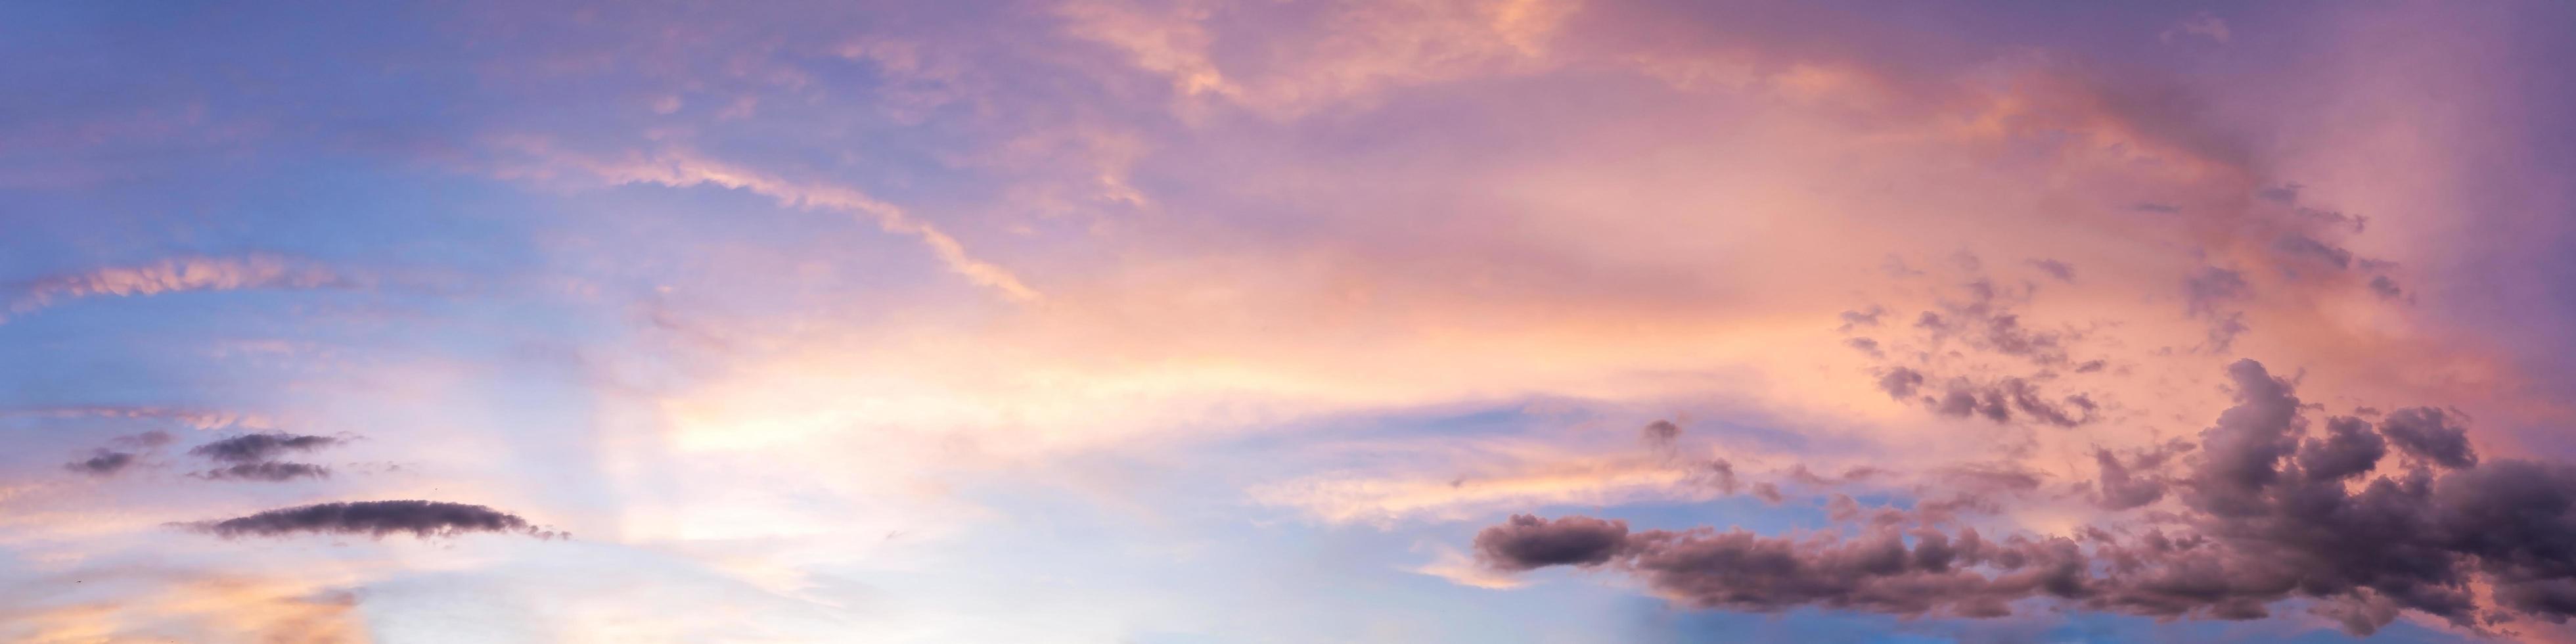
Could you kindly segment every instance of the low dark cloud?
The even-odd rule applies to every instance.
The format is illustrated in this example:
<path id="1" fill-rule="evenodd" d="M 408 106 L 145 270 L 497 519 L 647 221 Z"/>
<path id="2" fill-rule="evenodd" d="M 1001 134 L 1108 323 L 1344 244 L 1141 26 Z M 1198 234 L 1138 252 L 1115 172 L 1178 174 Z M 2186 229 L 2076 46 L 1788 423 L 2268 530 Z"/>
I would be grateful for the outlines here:
<path id="1" fill-rule="evenodd" d="M 2195 315 L 2216 315 L 2223 304 L 2247 297 L 2250 293 L 2250 286 L 2240 272 L 2214 267 L 2207 267 L 2185 280 L 2185 292 L 2188 310 Z"/>
<path id="2" fill-rule="evenodd" d="M 1682 432 L 1679 426 L 1667 420 L 1655 420 L 1641 429 L 1641 440 L 1652 447 L 1665 448 L 1671 447 L 1678 439 Z"/>
<path id="3" fill-rule="evenodd" d="M 1839 330 L 1847 332 L 1859 327 L 1874 327 L 1880 325 L 1880 319 L 1887 312 L 1883 307 L 1871 306 L 1864 310 L 1854 311 L 1845 311 L 1840 314 L 1842 324 Z"/>
<path id="4" fill-rule="evenodd" d="M 1785 501 L 1785 495 L 1781 492 L 1776 484 L 1768 482 L 1759 482 L 1751 485 L 1751 493 L 1757 498 L 1767 503 L 1776 505 Z"/>
<path id="5" fill-rule="evenodd" d="M 2404 292 L 2393 278 L 2383 275 L 2373 277 L 2369 283 L 2369 288 L 2378 296 L 2386 300 L 2397 300 L 2403 298 Z"/>
<path id="6" fill-rule="evenodd" d="M 1629 530 L 1626 522 L 1585 517 L 1569 517 L 1553 520 L 1544 520 L 1531 515 L 1514 515 L 1503 524 L 1483 529 L 1474 539 L 1474 547 L 1478 557 L 1489 565 L 1506 570 L 1525 570 L 1554 565 L 1590 566 L 1606 562 L 1624 546 Z"/>
<path id="7" fill-rule="evenodd" d="M 2100 406 L 2088 395 L 2080 393 L 2052 398 L 2027 379 L 2012 377 L 1988 383 L 1976 383 L 1963 378 L 1953 378 L 1938 395 L 1927 395 L 1919 399 L 1925 407 L 1939 415 L 1959 418 L 1980 417 L 2000 423 L 2012 421 L 2017 416 L 2036 422 L 2061 427 L 2075 427 L 2091 421 Z M 1906 368 L 1897 368 L 1882 376 L 1879 388 L 1902 400 L 1919 390 L 1925 377 L 1921 372 Z"/>
<path id="8" fill-rule="evenodd" d="M 2303 257 L 2332 266 L 2337 269 L 2350 268 L 2354 256 L 2350 251 L 2304 235 L 2288 234 L 2277 239 L 2274 245 L 2274 249 L 2290 256 Z"/>
<path id="9" fill-rule="evenodd" d="M 1732 495 L 1738 491 L 1740 484 L 1732 462 L 1722 459 L 1715 459 L 1708 462 L 1704 470 L 1694 476 L 1694 479 L 1717 489 L 1726 494 Z"/>
<path id="10" fill-rule="evenodd" d="M 264 461 L 291 452 L 307 452 L 332 446 L 344 442 L 341 438 L 280 433 L 265 433 L 234 436 L 193 448 L 188 453 L 212 460 L 239 463 Z"/>
<path id="11" fill-rule="evenodd" d="M 67 469 L 74 472 L 95 476 L 111 476 L 131 467 L 136 463 L 136 456 L 131 453 L 100 449 L 95 451 L 93 457 L 64 464 Z"/>
<path id="12" fill-rule="evenodd" d="M 2372 432 L 2368 422 L 2350 416 L 2340 416 L 2329 419 L 2324 437 L 2307 439 L 2297 451 L 2298 464 L 2309 476 L 2325 480 L 2338 480 L 2367 473 L 2387 454 L 2387 443 L 2381 434 Z"/>
<path id="13" fill-rule="evenodd" d="M 1874 358 L 1883 359 L 1885 356 L 1880 344 L 1876 339 L 1865 337 L 1857 337 L 1846 339 L 1845 344 Z"/>
<path id="14" fill-rule="evenodd" d="M 2072 265 L 2062 261 L 2051 259 L 2031 260 L 2032 265 L 2054 278 L 2064 282 L 2073 282 L 2075 278 L 2075 270 Z"/>
<path id="15" fill-rule="evenodd" d="M 1965 300 L 1943 300 L 1938 311 L 1923 311 L 1917 315 L 1914 328 L 1928 332 L 1934 341 L 1957 341 L 1972 348 L 2024 359 L 2043 367 L 2055 367 L 2069 362 L 2067 343 L 2074 338 L 2066 331 L 2033 329 L 2023 325 L 2017 307 L 2028 302 L 2037 288 L 2025 282 L 2019 289 L 1998 287 L 1991 280 L 1977 279 L 1964 284 Z"/>
<path id="16" fill-rule="evenodd" d="M 546 539 L 562 535 L 536 527 L 523 518 L 485 506 L 421 500 L 392 500 L 316 504 L 268 511 L 231 519 L 183 524 L 187 528 L 227 538 L 252 537 L 281 537 L 304 533 L 382 536 L 404 533 L 423 538 L 452 536 L 470 533 L 521 533 Z"/>
<path id="17" fill-rule="evenodd" d="M 2114 454 L 2107 450 L 2097 450 L 2095 457 L 2099 475 L 2096 485 L 2096 504 L 2106 509 L 2123 510 L 2139 507 L 2161 500 L 2166 492 L 2166 482 L 2161 479 L 2132 473 L 2131 465 L 2125 464 Z"/>
<path id="18" fill-rule="evenodd" d="M 2439 409 L 2427 407 L 2416 407 L 2391 411 L 2380 424 L 2381 433 L 2403 453 L 2444 467 L 2455 468 L 2474 466 L 2479 458 L 2466 440 L 2466 427 L 2457 423 L 2458 418 Z"/>
<path id="19" fill-rule="evenodd" d="M 1895 398 L 1901 400 L 1913 397 L 1928 378 L 1922 372 L 1906 367 L 1896 367 L 1883 374 L 1878 383 L 1879 388 Z"/>
<path id="20" fill-rule="evenodd" d="M 311 464 L 270 461 L 243 463 L 198 473 L 197 477 L 214 480 L 281 482 L 301 478 L 329 478 L 330 470 L 326 467 Z"/>
<path id="21" fill-rule="evenodd" d="M 1861 525 L 1857 534 L 1765 536 L 1738 529 L 1631 530 L 1623 523 L 1579 516 L 1544 519 L 1523 514 L 1477 535 L 1478 554 L 1489 566 L 1509 572 L 1566 564 L 1620 571 L 1643 580 L 1657 594 L 1697 608 L 1767 611 L 1812 607 L 1909 615 L 2003 616 L 2020 600 L 2047 599 L 2083 609 L 2167 618 L 2253 619 L 2268 616 L 2279 601 L 2302 598 L 2355 634 L 2369 634 L 2408 610 L 2480 632 L 2516 618 L 2559 622 L 2576 615 L 2576 467 L 2520 460 L 2478 460 L 2455 413 L 2426 407 L 2394 411 L 2375 427 L 2359 418 L 2335 417 L 2313 427 L 2291 385 L 2249 360 L 2228 368 L 2237 401 L 2191 444 L 2129 453 L 2097 452 L 2097 503 L 2150 516 L 2147 529 L 2087 525 L 2066 536 L 1985 537 L 1972 528 L 1949 531 L 1901 512 L 1869 512 L 1851 503 L 1836 513 Z"/>

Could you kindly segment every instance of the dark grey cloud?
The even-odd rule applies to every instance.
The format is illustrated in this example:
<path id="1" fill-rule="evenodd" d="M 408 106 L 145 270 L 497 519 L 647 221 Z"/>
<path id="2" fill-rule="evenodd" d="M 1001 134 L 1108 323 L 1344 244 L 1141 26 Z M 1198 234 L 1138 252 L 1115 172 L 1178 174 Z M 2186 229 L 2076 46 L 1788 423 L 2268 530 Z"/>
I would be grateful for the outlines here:
<path id="1" fill-rule="evenodd" d="M 2340 212 L 2299 206 L 2292 211 L 2299 218 L 2330 227 L 2347 229 L 2354 234 L 2365 233 L 2369 219 L 2365 216 L 2350 215 Z"/>
<path id="2" fill-rule="evenodd" d="M 1896 367 L 1881 376 L 1877 386 L 1892 397 L 1901 400 L 1912 398 L 1928 378 L 1922 372 L 1906 367 Z"/>
<path id="3" fill-rule="evenodd" d="M 2373 277 L 2368 284 L 2373 293 L 2386 300 L 2395 300 L 2403 298 L 2404 292 L 2393 278 L 2383 275 Z"/>
<path id="4" fill-rule="evenodd" d="M 2242 274 L 2236 271 L 2214 267 L 2205 267 L 2185 280 L 2186 311 L 2189 315 L 2206 320 L 2209 325 L 2206 349 L 2214 353 L 2224 353 L 2230 350 L 2235 339 L 2249 329 L 2244 320 L 2243 312 L 2233 308 L 2233 303 L 2250 297 L 2251 287 Z"/>
<path id="5" fill-rule="evenodd" d="M 2380 430 L 2403 453 L 2448 468 L 2470 467 L 2477 463 L 2478 457 L 2467 441 L 2465 426 L 2458 424 L 2456 416 L 2447 414 L 2443 410 L 2429 407 L 2416 407 L 2392 411 L 2381 421 Z"/>
<path id="6" fill-rule="evenodd" d="M 2358 418 L 2334 417 L 2313 428 L 2291 386 L 2250 360 L 2229 367 L 2236 403 L 2198 436 L 2196 445 L 2171 445 L 2129 455 L 2098 451 L 2097 503 L 2145 512 L 2149 528 L 2086 526 L 2066 536 L 2013 536 L 1991 540 L 1972 529 L 1944 530 L 1918 516 L 1838 502 L 1828 510 L 1860 525 L 1859 533 L 1776 536 L 1710 528 L 1630 531 L 1624 523 L 1578 516 L 1547 519 L 1524 515 L 1478 534 L 1479 556 L 1501 571 L 1574 564 L 1617 571 L 1640 578 L 1658 595 L 1695 608 L 1765 611 L 1812 607 L 1909 615 L 2002 616 L 2016 602 L 2043 598 L 2081 609 L 2168 618 L 2247 619 L 2268 616 L 2277 602 L 2301 598 L 2357 635 L 2370 633 L 2410 610 L 2480 633 L 2515 618 L 2559 622 L 2576 615 L 2576 468 L 2526 460 L 2476 460 L 2455 414 L 2427 407 L 2395 411 L 2375 429 Z M 2404 467 L 2386 467 L 2390 446 L 2409 457 Z M 2167 475 L 2167 460 L 2181 461 L 2178 474 Z"/>
<path id="7" fill-rule="evenodd" d="M 2131 210 L 2164 214 L 2172 214 L 2182 212 L 2180 207 L 2168 204 L 2148 202 L 2139 202 L 2131 206 Z"/>
<path id="8" fill-rule="evenodd" d="M 1716 488 L 1725 494 L 1732 495 L 1739 490 L 1739 482 L 1733 464 L 1725 459 L 1714 459 L 1708 462 L 1704 470 L 1694 478 L 1699 481 Z"/>
<path id="9" fill-rule="evenodd" d="M 2250 286 L 2240 272 L 2214 267 L 2205 267 L 2185 280 L 2185 291 L 2188 311 L 2196 315 L 2216 315 L 2225 303 L 2247 297 L 2250 293 Z"/>
<path id="10" fill-rule="evenodd" d="M 1980 390 L 1967 385 L 1962 381 L 1956 383 L 1944 394 L 1936 399 L 1928 399 L 1933 410 L 1940 415 L 1956 417 L 1983 416 L 1998 423 L 2010 420 L 2010 409 L 2000 391 L 1989 389 Z"/>
<path id="11" fill-rule="evenodd" d="M 1874 358 L 1884 358 L 1885 356 L 1880 344 L 1877 340 L 1865 336 L 1846 339 L 1845 344 Z"/>
<path id="12" fill-rule="evenodd" d="M 1881 318 L 1887 311 L 1882 307 L 1872 306 L 1864 310 L 1854 311 L 1845 311 L 1840 314 L 1842 324 L 1839 330 L 1847 332 L 1859 327 L 1874 327 L 1879 325 Z"/>
<path id="13" fill-rule="evenodd" d="M 1503 524 L 1486 528 L 1477 534 L 1473 544 L 1478 557 L 1489 565 L 1506 570 L 1525 570 L 1554 565 L 1597 565 L 1605 562 L 1623 546 L 1630 530 L 1625 521 L 1578 517 L 1543 520 L 1534 515 L 1513 515 Z"/>
<path id="14" fill-rule="evenodd" d="M 2091 421 L 2099 406 L 2089 395 L 2079 393 L 2052 399 L 2027 379 L 2012 376 L 1985 385 L 1962 378 L 1953 378 L 1940 395 L 1922 397 L 1923 404 L 1936 414 L 1957 418 L 1982 417 L 2000 423 L 2012 421 L 2017 414 L 2032 421 L 2060 427 L 2075 427 Z M 1910 369 L 1900 368 L 1881 378 L 1880 388 L 1901 399 L 1918 388 L 1923 375 Z"/>
<path id="15" fill-rule="evenodd" d="M 2073 282 L 2075 278 L 2075 270 L 2073 266 L 2065 262 L 2053 259 L 2040 259 L 2031 261 L 2032 265 L 2056 279 L 2065 282 Z"/>
<path id="16" fill-rule="evenodd" d="M 198 477 L 213 480 L 224 480 L 281 482 L 301 478 L 329 478 L 330 470 L 326 467 L 311 464 L 273 461 L 264 461 L 253 463 L 242 463 L 198 473 Z"/>
<path id="17" fill-rule="evenodd" d="M 1977 279 L 1963 285 L 1965 299 L 1941 301 L 1938 311 L 1922 311 L 1915 317 L 1914 328 L 1926 331 L 1934 342 L 1955 341 L 1972 348 L 2024 359 L 2043 367 L 2060 366 L 2069 361 L 2067 344 L 2076 337 L 2069 331 L 2036 329 L 2025 326 L 2015 308 L 2029 301 L 2037 287 L 2025 281 L 2019 288 L 1998 287 L 1991 280 Z"/>
<path id="18" fill-rule="evenodd" d="M 1641 431 L 1641 439 L 1650 446 L 1664 448 L 1672 446 L 1678 439 L 1682 431 L 1679 426 L 1667 420 L 1658 420 L 1648 423 Z"/>
<path id="19" fill-rule="evenodd" d="M 113 475 L 133 466 L 136 462 L 136 456 L 131 453 L 101 449 L 95 450 L 92 457 L 65 464 L 65 468 L 74 472 L 95 476 L 108 476 Z"/>
<path id="20" fill-rule="evenodd" d="M 2096 450 L 2096 459 L 2099 475 L 2096 485 L 2095 504 L 2107 509 L 2124 510 L 2139 507 L 2161 500 L 2167 492 L 2166 482 L 2160 478 L 2132 473 L 2130 465 L 2124 463 L 2109 450 Z"/>
<path id="21" fill-rule="evenodd" d="M 2308 236 L 2294 233 L 2285 235 L 2277 239 L 2274 245 L 2274 249 L 2288 255 L 2308 258 L 2341 269 L 2350 268 L 2354 256 L 2349 250 L 2328 244 Z"/>
<path id="22" fill-rule="evenodd" d="M 332 446 L 344 442 L 341 438 L 280 433 L 264 433 L 233 436 L 193 448 L 188 453 L 212 460 L 238 463 L 264 461 L 289 452 L 307 452 Z"/>
<path id="23" fill-rule="evenodd" d="M 375 537 L 404 533 L 425 538 L 482 532 L 499 533 L 521 533 L 546 539 L 562 535 L 536 527 L 523 518 L 485 506 L 422 500 L 392 500 L 325 503 L 273 510 L 231 519 L 184 524 L 180 526 L 226 538 L 289 536 L 302 533 L 364 535 Z"/>
<path id="24" fill-rule="evenodd" d="M 2311 477 L 2327 480 L 2338 480 L 2368 473 L 2387 452 L 2386 441 L 2380 434 L 2372 432 L 2369 422 L 2354 417 L 2340 416 L 2329 419 L 2325 437 L 2306 439 L 2297 452 L 2298 465 Z"/>

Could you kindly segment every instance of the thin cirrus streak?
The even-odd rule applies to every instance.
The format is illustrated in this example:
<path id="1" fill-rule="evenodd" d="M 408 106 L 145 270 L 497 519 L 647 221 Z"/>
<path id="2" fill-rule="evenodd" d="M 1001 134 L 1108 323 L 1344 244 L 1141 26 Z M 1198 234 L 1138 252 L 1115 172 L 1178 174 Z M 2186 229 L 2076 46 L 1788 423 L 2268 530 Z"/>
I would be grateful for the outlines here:
<path id="1" fill-rule="evenodd" d="M 0 315 L 0 322 L 73 300 L 104 297 L 138 297 L 180 292 L 260 289 L 355 288 L 364 282 L 311 262 L 274 255 L 256 254 L 237 257 L 177 257 L 141 264 L 103 268 L 85 272 L 42 277 L 17 285 L 7 300 L 5 315 Z"/>

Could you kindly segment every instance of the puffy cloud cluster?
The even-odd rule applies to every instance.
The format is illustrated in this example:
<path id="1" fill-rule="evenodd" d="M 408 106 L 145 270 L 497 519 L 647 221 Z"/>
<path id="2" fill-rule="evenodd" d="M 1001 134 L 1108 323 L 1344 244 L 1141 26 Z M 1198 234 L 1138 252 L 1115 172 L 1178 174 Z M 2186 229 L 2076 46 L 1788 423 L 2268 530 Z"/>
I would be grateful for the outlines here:
<path id="1" fill-rule="evenodd" d="M 1764 536 L 1738 529 L 1632 530 L 1622 521 L 1575 516 L 1550 520 L 1522 514 L 1476 535 L 1477 554 L 1491 568 L 1512 572 L 1564 564 L 1613 569 L 1638 576 L 1666 598 L 1695 607 L 1769 611 L 1809 606 L 1911 615 L 2002 616 L 2019 600 L 2053 599 L 2086 609 L 2162 617 L 2259 618 L 2282 599 L 2309 598 L 2353 633 L 2369 633 L 2411 610 L 2475 630 L 2519 617 L 2558 622 L 2576 613 L 2576 467 L 2519 460 L 2478 460 L 2454 414 L 2424 407 L 2390 413 L 2375 426 L 2357 417 L 2332 417 L 2313 433 L 2291 385 L 2248 359 L 2228 368 L 2237 402 L 2205 431 L 2179 474 L 2168 480 L 2157 471 L 2181 449 L 2160 449 L 2126 459 L 2100 451 L 2099 503 L 2110 509 L 2139 508 L 2177 497 L 2179 507 L 2148 513 L 2158 520 L 2142 532 L 2086 527 L 2069 536 L 1985 537 L 1972 528 L 1953 532 L 1883 523 L 1854 534 Z M 2483 602 L 2474 591 L 2493 588 Z"/>

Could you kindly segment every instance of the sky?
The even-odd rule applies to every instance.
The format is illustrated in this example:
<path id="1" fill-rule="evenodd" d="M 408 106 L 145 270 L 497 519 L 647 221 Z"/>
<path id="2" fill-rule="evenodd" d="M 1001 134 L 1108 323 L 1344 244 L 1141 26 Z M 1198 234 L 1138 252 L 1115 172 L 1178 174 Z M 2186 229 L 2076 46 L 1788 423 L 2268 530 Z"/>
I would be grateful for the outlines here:
<path id="1" fill-rule="evenodd" d="M 0 640 L 19 642 L 743 642 L 1404 643 L 2576 641 L 2576 263 L 2576 5 L 2540 1 L 2145 3 L 1612 0 L 1221 0 L 172 2 L 0 6 L 0 270 Z"/>

